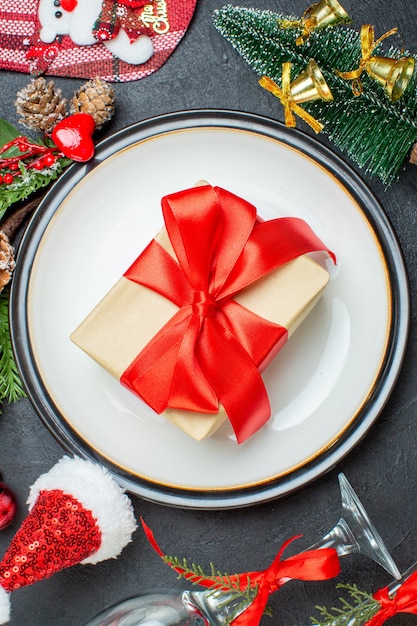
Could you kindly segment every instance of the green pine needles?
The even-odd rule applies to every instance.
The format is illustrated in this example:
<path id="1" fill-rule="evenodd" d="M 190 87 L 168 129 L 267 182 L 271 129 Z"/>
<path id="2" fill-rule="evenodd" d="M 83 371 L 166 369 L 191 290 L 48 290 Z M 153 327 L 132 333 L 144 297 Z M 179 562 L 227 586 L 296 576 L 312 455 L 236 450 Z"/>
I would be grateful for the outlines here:
<path id="1" fill-rule="evenodd" d="M 72 162 L 66 158 L 59 158 L 50 168 L 45 168 L 41 171 L 29 169 L 21 162 L 20 169 L 21 176 L 15 177 L 12 183 L 8 185 L 0 185 L 0 220 L 8 208 L 16 203 L 27 199 L 41 189 L 51 184 L 64 170 L 67 165 Z"/>
<path id="2" fill-rule="evenodd" d="M 338 148 L 343 151 L 370 176 L 377 176 L 388 186 L 398 175 L 410 150 L 417 139 L 417 68 L 414 73 L 402 97 L 396 102 L 392 102 L 384 92 L 382 86 L 364 72 L 361 77 L 364 89 L 360 96 L 353 95 L 351 82 L 338 76 L 334 70 L 345 72 L 357 69 L 361 58 L 360 33 L 350 28 L 337 26 L 314 31 L 303 45 L 296 45 L 296 40 L 302 33 L 301 28 L 282 28 L 278 20 L 294 20 L 299 18 L 266 10 L 244 8 L 227 5 L 213 13 L 214 25 L 259 77 L 265 75 L 281 85 L 282 62 L 292 62 L 291 81 L 304 70 L 309 60 L 314 59 L 319 66 L 334 98 L 332 102 L 313 101 L 301 104 L 304 109 L 325 126 L 323 131 Z M 380 43 L 373 53 L 392 58 L 411 55 L 394 47 L 385 50 Z M 280 101 L 276 99 L 276 111 L 280 110 Z M 375 33 L 376 40 L 385 33 Z"/>
<path id="3" fill-rule="evenodd" d="M 0 294 L 0 402 L 5 400 L 10 403 L 16 401 L 25 396 L 25 394 L 14 357 L 11 342 L 9 328 L 8 303 L 8 290 L 4 289 Z"/>
<path id="4" fill-rule="evenodd" d="M 320 614 L 320 618 L 310 617 L 313 626 L 361 626 L 367 623 L 377 612 L 381 605 L 374 599 L 372 595 L 359 589 L 356 585 L 346 584 L 339 583 L 336 587 L 337 588 L 346 590 L 350 598 L 350 601 L 343 597 L 339 598 L 341 607 L 332 607 L 331 609 L 321 606 L 316 607 Z"/>
<path id="5" fill-rule="evenodd" d="M 238 575 L 233 576 L 216 570 L 214 565 L 210 562 L 210 572 L 208 575 L 200 565 L 193 563 L 189 565 L 187 559 L 180 559 L 174 556 L 164 556 L 161 558 L 182 577 L 194 584 L 201 584 L 209 589 L 211 594 L 215 594 L 217 601 L 220 597 L 224 597 L 223 605 L 226 612 L 224 616 L 225 624 L 231 624 L 238 614 L 252 603 L 258 592 L 258 586 L 249 584 L 249 579 L 247 585 L 243 586 Z M 271 609 L 267 606 L 263 614 L 272 616 Z M 218 602 L 218 607 L 222 606 L 222 603 Z M 217 595 L 220 591 L 222 596 Z"/>
<path id="6" fill-rule="evenodd" d="M 61 153 L 49 138 L 41 139 L 30 139 L 21 135 L 17 129 L 4 119 L 0 119 L 0 221 L 9 208 L 13 212 L 14 205 L 25 200 L 55 180 L 72 161 Z M 18 400 L 25 395 L 12 348 L 9 324 L 9 291 L 7 287 L 0 294 L 0 403 L 4 401 L 11 403 Z"/>
<path id="7" fill-rule="evenodd" d="M 49 138 L 41 139 L 29 139 L 21 135 L 15 127 L 5 120 L 0 118 L 0 220 L 4 215 L 7 209 L 13 205 L 26 199 L 55 180 L 72 161 L 60 153 Z"/>

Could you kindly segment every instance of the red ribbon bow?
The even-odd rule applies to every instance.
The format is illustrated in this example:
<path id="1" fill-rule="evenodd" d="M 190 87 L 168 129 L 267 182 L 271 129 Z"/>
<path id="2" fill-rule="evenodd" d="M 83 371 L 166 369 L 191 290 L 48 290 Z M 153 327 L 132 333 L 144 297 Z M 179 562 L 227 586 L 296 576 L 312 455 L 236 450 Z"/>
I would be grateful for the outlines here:
<path id="1" fill-rule="evenodd" d="M 198 584 L 208 588 L 214 588 L 230 592 L 230 583 L 235 584 L 236 589 L 243 591 L 249 588 L 257 589 L 255 599 L 242 613 L 231 622 L 234 626 L 256 626 L 260 622 L 268 601 L 269 595 L 277 590 L 290 579 L 310 581 L 317 580 L 327 580 L 336 576 L 340 573 L 340 563 L 336 550 L 332 548 L 326 548 L 307 551 L 290 557 L 281 561 L 282 553 L 291 542 L 298 537 L 293 537 L 283 544 L 273 562 L 267 569 L 257 572 L 249 572 L 227 577 L 227 584 L 221 585 L 226 581 L 220 577 L 216 579 L 198 579 Z M 153 532 L 141 518 L 142 525 L 148 540 L 159 556 L 164 557 L 163 553 L 156 541 Z M 178 573 L 188 579 L 193 580 L 195 576 L 167 561 L 168 565 Z"/>
<path id="2" fill-rule="evenodd" d="M 406 613 L 417 614 L 417 570 L 408 578 L 401 585 L 392 597 L 389 594 L 389 588 L 385 587 L 377 591 L 373 596 L 375 600 L 381 604 L 381 608 L 378 611 L 364 626 L 381 626 L 388 619 L 398 613 Z"/>
<path id="3" fill-rule="evenodd" d="M 263 276 L 296 257 L 312 251 L 325 250 L 335 258 L 303 220 L 296 218 L 282 218 L 263 222 L 257 219 L 255 206 L 225 190 L 206 185 L 173 194 L 162 199 L 162 207 L 166 228 L 177 259 L 173 257 L 154 239 L 127 271 L 125 277 L 148 287 L 167 298 L 179 307 L 178 311 L 150 341 L 122 375 L 121 382 L 145 400 L 156 412 L 161 413 L 168 407 L 215 414 L 222 402 L 240 444 L 254 433 L 270 418 L 269 400 L 258 368 L 265 361 L 273 348 L 280 347 L 287 340 L 287 329 L 259 317 L 233 300 L 237 293 Z"/>

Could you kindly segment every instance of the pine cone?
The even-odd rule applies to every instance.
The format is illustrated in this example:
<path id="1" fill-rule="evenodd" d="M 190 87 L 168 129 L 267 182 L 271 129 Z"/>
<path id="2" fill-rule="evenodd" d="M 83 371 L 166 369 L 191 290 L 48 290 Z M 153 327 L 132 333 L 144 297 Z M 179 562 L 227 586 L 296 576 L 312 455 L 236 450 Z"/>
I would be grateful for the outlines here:
<path id="1" fill-rule="evenodd" d="M 56 124 L 66 116 L 66 111 L 67 101 L 62 95 L 61 88 L 56 88 L 52 80 L 48 84 L 42 76 L 33 80 L 24 88 L 17 93 L 17 98 L 15 102 L 17 113 L 21 116 L 20 123 L 28 128 L 40 131 L 46 133 L 50 132 Z"/>
<path id="2" fill-rule="evenodd" d="M 104 124 L 110 120 L 113 115 L 115 108 L 115 92 L 112 86 L 105 81 L 99 78 L 95 78 L 82 85 L 70 102 L 70 113 L 88 113 L 94 118 L 97 129 L 101 129 Z"/>
<path id="3" fill-rule="evenodd" d="M 417 165 L 417 145 L 415 144 L 414 144 L 411 151 L 410 155 L 409 162 L 414 165 Z"/>
<path id="4" fill-rule="evenodd" d="M 0 230 L 0 293 L 7 284 L 8 284 L 11 279 L 13 270 L 15 269 L 14 248 L 10 244 L 9 239 L 5 233 Z"/>

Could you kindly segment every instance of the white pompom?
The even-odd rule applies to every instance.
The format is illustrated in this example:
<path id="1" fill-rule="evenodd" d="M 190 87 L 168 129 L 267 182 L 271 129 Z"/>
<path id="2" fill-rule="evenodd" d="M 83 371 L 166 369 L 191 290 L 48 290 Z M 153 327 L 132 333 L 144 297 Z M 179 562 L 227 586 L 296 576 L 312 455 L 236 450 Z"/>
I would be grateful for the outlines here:
<path id="1" fill-rule="evenodd" d="M 6 624 L 10 619 L 10 596 L 0 585 L 0 624 Z"/>
<path id="2" fill-rule="evenodd" d="M 65 456 L 48 472 L 40 476 L 31 487 L 28 498 L 29 510 L 33 507 L 41 491 L 58 489 L 78 500 L 86 510 L 90 511 L 96 520 L 102 535 L 102 541 L 100 549 L 81 562 L 94 564 L 109 558 L 116 558 L 131 539 L 133 533 L 137 526 L 130 500 L 108 471 L 100 465 L 77 457 L 73 458 Z"/>

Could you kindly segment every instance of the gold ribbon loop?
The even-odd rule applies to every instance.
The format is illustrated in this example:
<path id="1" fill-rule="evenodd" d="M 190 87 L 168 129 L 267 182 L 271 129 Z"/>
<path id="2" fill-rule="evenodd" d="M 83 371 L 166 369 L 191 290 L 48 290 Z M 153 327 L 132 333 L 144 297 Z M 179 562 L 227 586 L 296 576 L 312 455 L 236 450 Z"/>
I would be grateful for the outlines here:
<path id="1" fill-rule="evenodd" d="M 278 19 L 278 24 L 281 28 L 286 29 L 297 28 L 302 29 L 302 33 L 296 40 L 296 46 L 301 45 L 305 43 L 309 38 L 311 34 L 317 26 L 318 22 L 316 16 L 308 17 L 309 9 L 304 13 L 303 18 L 294 20 L 282 19 Z"/>
<path id="2" fill-rule="evenodd" d="M 352 84 L 352 90 L 355 96 L 359 96 L 363 91 L 363 86 L 360 78 L 362 74 L 367 68 L 369 64 L 373 59 L 372 55 L 376 47 L 386 38 L 398 32 L 397 28 L 392 29 L 380 37 L 376 41 L 374 35 L 374 29 L 372 25 L 367 24 L 362 26 L 360 34 L 361 50 L 361 54 L 362 56 L 357 69 L 346 72 L 342 72 L 338 70 L 334 70 L 338 76 L 344 79 L 353 81 Z"/>
<path id="3" fill-rule="evenodd" d="M 278 18 L 277 23 L 280 27 L 284 29 L 301 28 L 303 24 L 302 19 L 279 19 Z"/>
<path id="4" fill-rule="evenodd" d="M 296 40 L 296 45 L 303 45 L 309 38 L 312 32 L 314 31 L 318 24 L 318 20 L 315 16 L 309 17 L 305 15 L 302 20 L 302 33 Z"/>
<path id="5" fill-rule="evenodd" d="M 262 76 L 259 81 L 260 85 L 280 100 L 284 108 L 285 126 L 294 128 L 296 124 L 295 114 L 302 119 L 318 134 L 324 126 L 295 102 L 293 101 L 290 90 L 290 73 L 292 64 L 287 62 L 282 65 L 282 89 L 272 79 L 267 76 Z"/>

